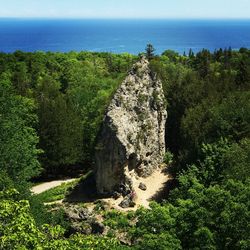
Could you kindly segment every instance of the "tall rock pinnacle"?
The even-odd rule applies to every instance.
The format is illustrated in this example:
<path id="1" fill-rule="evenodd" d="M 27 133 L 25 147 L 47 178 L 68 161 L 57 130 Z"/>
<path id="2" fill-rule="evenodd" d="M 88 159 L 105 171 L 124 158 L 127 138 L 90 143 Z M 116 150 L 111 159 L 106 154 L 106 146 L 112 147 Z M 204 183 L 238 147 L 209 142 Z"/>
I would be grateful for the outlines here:
<path id="1" fill-rule="evenodd" d="M 101 130 L 98 137 L 95 156 L 96 170 L 96 179 L 97 191 L 100 193 L 110 193 L 122 184 L 127 184 L 128 181 L 127 172 L 134 170 L 137 175 L 145 177 L 151 175 L 153 171 L 157 168 L 162 161 L 165 150 L 165 126 L 167 115 L 161 81 L 157 80 L 152 76 L 148 60 L 143 56 L 140 61 L 135 63 L 128 75 L 116 92 L 107 110 Z"/>

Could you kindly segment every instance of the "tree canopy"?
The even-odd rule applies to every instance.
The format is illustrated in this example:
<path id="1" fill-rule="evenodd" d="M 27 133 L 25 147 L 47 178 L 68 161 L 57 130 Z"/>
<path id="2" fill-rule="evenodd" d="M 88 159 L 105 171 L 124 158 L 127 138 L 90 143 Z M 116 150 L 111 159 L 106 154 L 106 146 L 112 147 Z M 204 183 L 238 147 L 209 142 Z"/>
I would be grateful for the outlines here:
<path id="1" fill-rule="evenodd" d="M 75 234 L 70 232 L 63 213 L 47 210 L 40 200 L 29 194 L 29 181 L 41 173 L 60 173 L 79 164 L 84 171 L 93 167 L 93 157 L 96 139 L 106 108 L 118 86 L 137 57 L 127 54 L 96 53 L 86 52 L 55 53 L 47 52 L 25 53 L 20 51 L 10 54 L 0 53 L 0 249 L 175 249 L 250 249 L 250 167 L 250 50 L 243 48 L 238 51 L 230 49 L 219 49 L 212 53 L 205 49 L 196 54 L 190 50 L 189 55 L 180 55 L 174 51 L 166 50 L 161 56 L 154 55 L 153 45 L 148 45 L 146 50 L 152 72 L 162 81 L 167 105 L 168 119 L 166 126 L 166 139 L 167 151 L 164 160 L 176 181 L 176 185 L 162 201 L 151 203 L 151 209 L 141 208 L 134 212 L 124 213 L 113 210 L 100 213 L 108 230 L 106 236 Z"/>

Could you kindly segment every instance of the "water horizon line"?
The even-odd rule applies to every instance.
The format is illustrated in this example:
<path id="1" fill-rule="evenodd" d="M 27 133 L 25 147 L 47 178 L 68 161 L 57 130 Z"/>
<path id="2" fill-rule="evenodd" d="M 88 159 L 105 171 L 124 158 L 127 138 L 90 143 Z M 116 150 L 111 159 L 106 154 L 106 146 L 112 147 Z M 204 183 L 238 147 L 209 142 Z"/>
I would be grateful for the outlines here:
<path id="1" fill-rule="evenodd" d="M 141 21 L 250 21 L 250 17 L 44 17 L 24 17 L 20 16 L 12 17 L 1 17 L 0 15 L 0 20 L 74 20 L 80 20 L 90 20 L 88 21 L 95 20 L 110 20 L 110 21 L 114 20 L 129 21 L 129 20 L 134 21 L 132 20 Z"/>

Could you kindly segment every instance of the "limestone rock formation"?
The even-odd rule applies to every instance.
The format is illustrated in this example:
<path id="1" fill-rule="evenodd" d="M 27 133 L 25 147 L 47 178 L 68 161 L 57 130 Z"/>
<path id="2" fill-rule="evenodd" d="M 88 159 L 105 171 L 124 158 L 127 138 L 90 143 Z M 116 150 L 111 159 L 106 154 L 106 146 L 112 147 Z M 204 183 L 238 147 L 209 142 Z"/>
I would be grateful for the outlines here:
<path id="1" fill-rule="evenodd" d="M 84 208 L 80 206 L 70 204 L 72 205 L 67 205 L 63 207 L 66 217 L 70 222 L 70 226 L 69 230 L 70 234 L 74 234 L 78 233 L 87 235 L 94 234 L 103 234 L 106 228 L 102 222 L 101 222 L 99 217 L 95 214 L 91 212 L 90 212 L 88 208 Z"/>
<path id="2" fill-rule="evenodd" d="M 137 175 L 145 177 L 150 175 L 158 166 L 162 161 L 165 150 L 165 126 L 167 115 L 161 81 L 157 80 L 155 76 L 151 73 L 148 60 L 143 56 L 139 62 L 135 63 L 128 75 L 116 92 L 107 110 L 100 133 L 98 137 L 95 156 L 96 170 L 96 177 L 97 191 L 100 193 L 111 193 L 121 187 L 121 185 L 133 187 L 129 177 L 129 172 L 133 170 Z"/>

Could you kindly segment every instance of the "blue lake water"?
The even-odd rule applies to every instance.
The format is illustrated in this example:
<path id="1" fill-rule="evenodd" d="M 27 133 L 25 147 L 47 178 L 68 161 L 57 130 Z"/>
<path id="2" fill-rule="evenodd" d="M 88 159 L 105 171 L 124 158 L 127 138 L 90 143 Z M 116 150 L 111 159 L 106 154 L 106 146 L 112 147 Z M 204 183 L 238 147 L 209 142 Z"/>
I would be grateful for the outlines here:
<path id="1" fill-rule="evenodd" d="M 12 52 L 16 50 L 29 51 L 58 51 L 62 52 L 87 50 L 100 52 L 101 51 L 120 53 L 127 52 L 136 54 L 144 50 L 147 43 L 152 43 L 156 49 L 156 53 L 162 53 L 164 50 L 169 49 L 182 53 L 191 49 L 196 52 L 204 48 L 210 49 L 212 51 L 219 48 L 227 48 L 231 46 L 233 50 L 242 47 L 250 48 L 250 20 L 77 20 L 19 19 L 0 19 L 0 51 L 5 52 Z"/>

